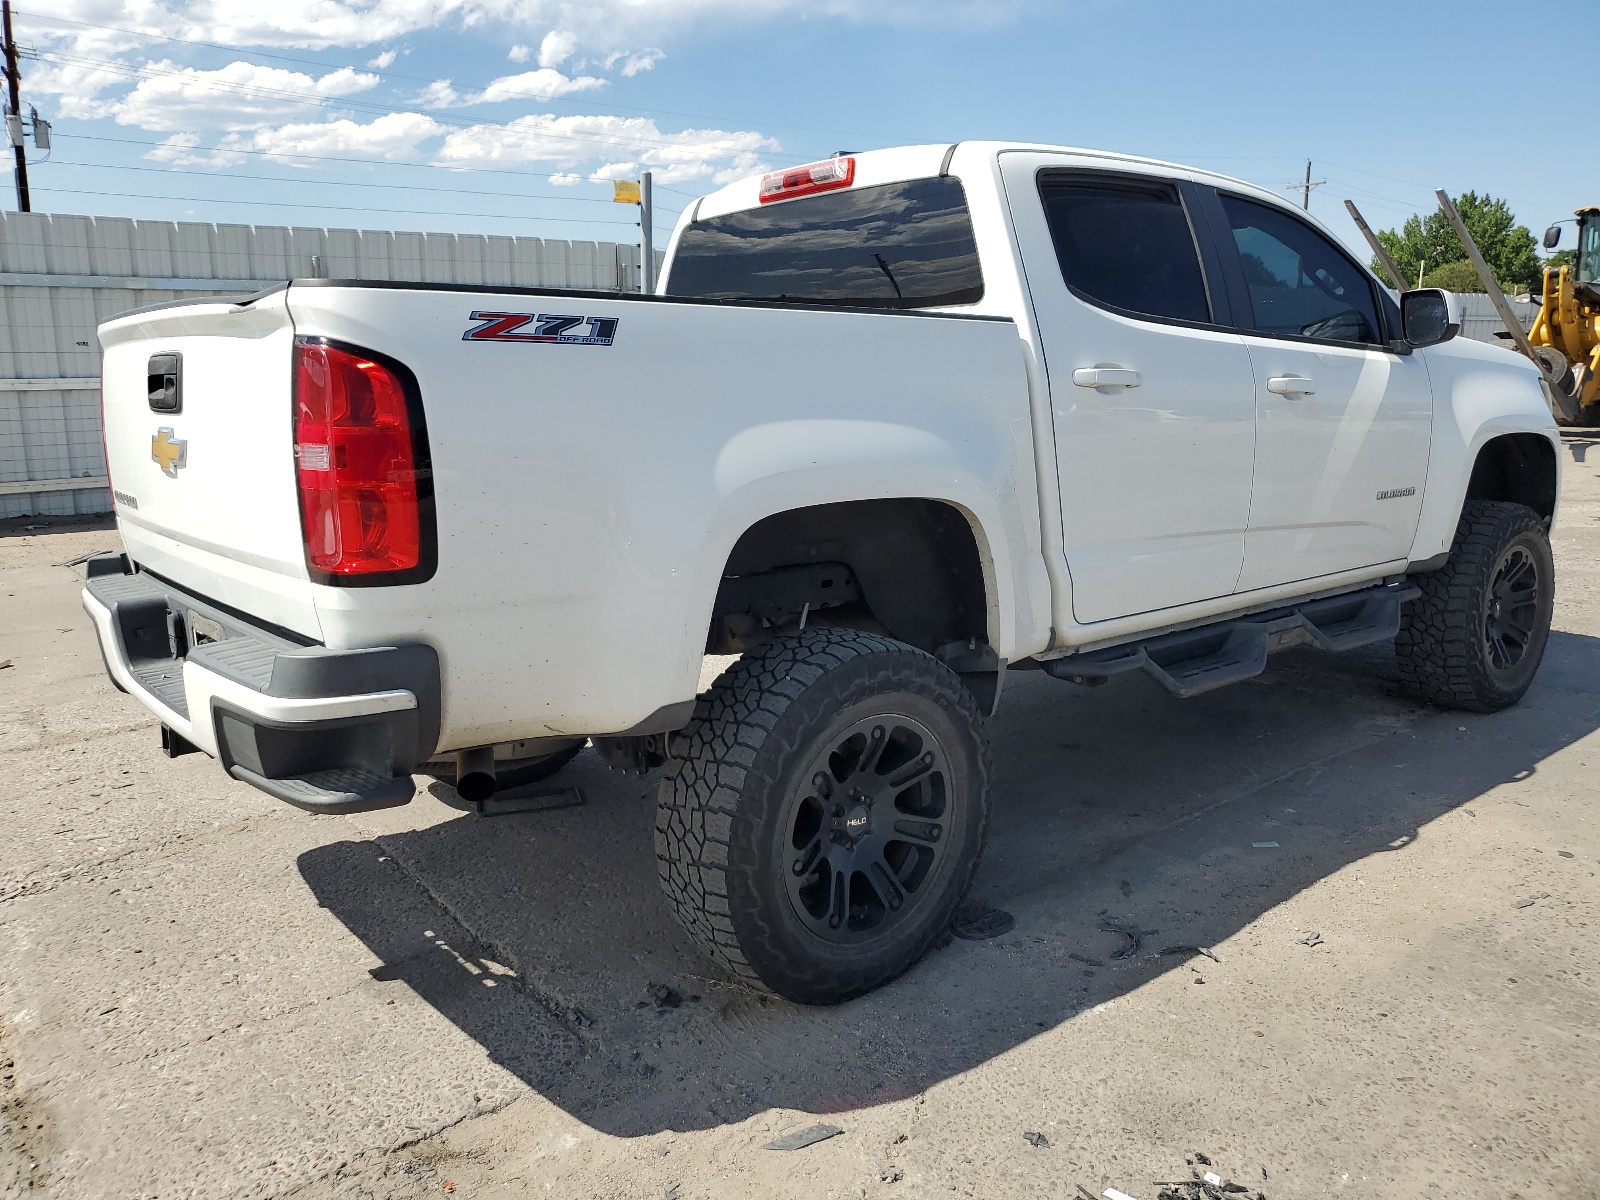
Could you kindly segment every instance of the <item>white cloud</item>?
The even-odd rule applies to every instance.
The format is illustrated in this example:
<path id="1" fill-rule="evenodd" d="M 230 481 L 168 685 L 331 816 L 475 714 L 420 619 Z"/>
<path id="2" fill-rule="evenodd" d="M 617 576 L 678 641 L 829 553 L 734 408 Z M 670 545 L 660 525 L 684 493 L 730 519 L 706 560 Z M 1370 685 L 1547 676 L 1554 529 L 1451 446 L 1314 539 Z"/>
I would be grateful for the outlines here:
<path id="1" fill-rule="evenodd" d="M 415 102 L 423 107 L 436 109 L 454 107 L 461 103 L 461 97 L 454 89 L 449 79 L 432 81 L 418 95 Z"/>
<path id="2" fill-rule="evenodd" d="M 145 156 L 152 160 L 180 165 L 197 165 L 215 168 L 235 167 L 263 156 L 301 167 L 311 166 L 310 160 L 342 158 L 404 162 L 424 161 L 426 144 L 442 136 L 446 128 L 426 115 L 413 113 L 387 114 L 365 125 L 348 119 L 286 125 L 279 128 L 227 133 L 214 148 L 201 150 L 198 134 L 182 133 L 170 136 Z"/>
<path id="3" fill-rule="evenodd" d="M 187 165 L 197 163 L 213 165 L 213 158 L 194 152 L 200 141 L 199 136 L 193 133 L 179 133 L 166 138 L 154 149 L 148 152 L 145 157 L 152 160 L 180 165 Z"/>
<path id="4" fill-rule="evenodd" d="M 569 169 L 599 159 L 605 164 L 591 173 L 591 179 L 626 178 L 650 168 L 663 184 L 705 178 L 736 178 L 763 169 L 762 155 L 778 150 L 777 143 L 758 133 L 699 129 L 666 134 L 649 118 L 610 116 L 561 116 L 538 114 L 520 117 L 506 123 L 449 130 L 435 159 L 440 164 L 466 166 L 518 166 L 538 162 Z"/>
<path id="5" fill-rule="evenodd" d="M 637 54 L 628 56 L 621 69 L 624 76 L 631 77 L 643 71 L 649 71 L 665 57 L 664 52 L 656 49 L 650 49 Z"/>
<path id="6" fill-rule="evenodd" d="M 349 67 L 342 67 L 316 80 L 314 90 L 321 95 L 331 97 L 350 95 L 372 88 L 380 82 L 380 78 L 376 75 L 356 71 Z"/>
<path id="7" fill-rule="evenodd" d="M 26 87 L 30 95 L 51 95 L 57 97 L 55 110 L 51 115 L 58 119 L 98 119 L 112 115 L 114 102 L 102 98 L 102 93 L 114 88 L 127 86 L 129 80 L 125 72 L 78 64 L 58 64 L 46 62 L 36 66 L 27 76 Z"/>
<path id="8" fill-rule="evenodd" d="M 324 105 L 331 99 L 351 95 L 373 88 L 380 78 L 344 67 L 316 79 L 304 73 L 239 61 L 212 72 L 163 62 L 147 64 L 139 83 L 125 96 L 105 107 L 118 123 L 152 130 L 247 129 L 262 127 Z"/>
<path id="9" fill-rule="evenodd" d="M 570 0 L 274 0 L 124 0 L 110 20 L 107 0 L 60 0 L 53 11 L 65 17 L 149 33 L 232 45 L 322 50 L 372 48 L 347 60 L 366 62 L 368 71 L 345 67 L 324 72 L 235 62 L 214 71 L 144 59 L 146 40 L 102 29 L 32 31 L 46 53 L 29 74 L 29 93 L 55 96 L 57 118 L 114 120 L 153 131 L 165 139 L 149 156 L 157 161 L 236 165 L 247 150 L 306 166 L 292 155 L 430 162 L 443 166 L 536 166 L 561 187 L 652 171 L 661 183 L 726 180 L 762 170 L 779 145 L 756 131 L 699 129 L 665 132 L 647 117 L 527 113 L 534 104 L 589 93 L 656 67 L 666 55 L 652 44 L 687 39 L 699 27 L 755 24 L 780 17 L 857 20 L 945 19 L 951 12 L 979 20 L 1036 0 L 587 0 L 581 7 Z M 476 92 L 441 77 L 410 97 L 391 87 L 365 99 L 404 53 L 403 40 L 428 31 L 457 31 L 470 27 L 510 45 L 509 61 L 538 67 L 494 79 Z M 503 103 L 526 115 L 501 123 L 464 127 L 437 119 L 428 110 Z M 124 69 L 52 61 L 52 50 L 119 63 Z M 410 110 L 371 116 L 391 104 Z"/>
<path id="10" fill-rule="evenodd" d="M 541 68 L 556 68 L 572 56 L 577 44 L 577 37 L 571 32 L 551 30 L 542 40 L 539 48 L 538 63 Z"/>
<path id="11" fill-rule="evenodd" d="M 666 56 L 660 49 L 648 49 L 640 52 L 615 51 L 607 55 L 601 60 L 603 68 L 607 70 L 619 69 L 624 76 L 631 77 L 643 71 L 649 71 Z"/>
<path id="12" fill-rule="evenodd" d="M 112 5 L 103 0 L 57 0 L 51 15 L 146 33 L 231 45 L 312 49 L 368 46 L 435 29 L 500 26 L 530 31 L 553 31 L 596 53 L 685 34 L 697 26 L 753 25 L 785 15 L 925 23 L 931 20 L 970 22 L 1000 20 L 1038 0 L 589 0 L 580 6 L 569 0 L 274 0 L 146 0 Z M 29 35 L 54 43 L 70 41 L 81 51 L 95 44 L 103 51 L 114 35 L 88 30 L 54 33 L 34 32 Z"/>
<path id="13" fill-rule="evenodd" d="M 607 81 L 590 75 L 571 78 L 554 69 L 543 68 L 494 80 L 481 92 L 467 98 L 465 102 L 471 104 L 494 103 L 510 100 L 527 99 L 546 101 L 557 97 L 604 87 Z"/>
<path id="14" fill-rule="evenodd" d="M 661 184 L 705 179 L 720 182 L 765 170 L 762 155 L 777 149 L 776 143 L 757 133 L 704 130 L 664 133 L 649 119 L 608 116 L 527 116 L 502 124 L 463 128 L 446 125 L 422 113 L 395 113 L 364 123 L 345 118 L 226 133 L 212 150 L 201 150 L 199 135 L 185 132 L 169 137 L 147 156 L 157 161 L 218 167 L 238 164 L 247 150 L 305 167 L 297 155 L 315 159 L 373 159 L 402 162 L 429 162 L 448 167 L 522 167 L 539 164 L 557 168 L 552 183 L 568 187 L 582 182 L 637 177 L 640 171 L 650 169 Z M 603 164 L 585 173 L 580 167 L 597 161 Z"/>
<path id="15" fill-rule="evenodd" d="M 348 156 L 401 161 L 423 158 L 423 143 L 439 137 L 446 129 L 426 114 L 396 113 L 382 116 L 365 125 L 346 119 L 318 124 L 291 125 L 276 130 L 256 132 L 253 148 L 283 155 Z"/>

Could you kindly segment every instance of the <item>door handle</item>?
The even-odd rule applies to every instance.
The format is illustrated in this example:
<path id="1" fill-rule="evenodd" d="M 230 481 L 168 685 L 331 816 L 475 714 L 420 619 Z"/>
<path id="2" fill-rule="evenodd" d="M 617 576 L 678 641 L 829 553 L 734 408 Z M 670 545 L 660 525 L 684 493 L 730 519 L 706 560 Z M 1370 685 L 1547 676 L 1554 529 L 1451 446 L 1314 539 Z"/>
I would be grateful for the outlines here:
<path id="1" fill-rule="evenodd" d="M 1287 375 L 1269 378 L 1266 384 L 1267 390 L 1271 393 L 1292 398 L 1315 394 L 1314 380 L 1298 375 Z"/>
<path id="2" fill-rule="evenodd" d="M 1133 388 L 1140 386 L 1140 377 L 1138 371 L 1117 367 L 1076 368 L 1071 376 L 1075 385 L 1088 388 Z"/>

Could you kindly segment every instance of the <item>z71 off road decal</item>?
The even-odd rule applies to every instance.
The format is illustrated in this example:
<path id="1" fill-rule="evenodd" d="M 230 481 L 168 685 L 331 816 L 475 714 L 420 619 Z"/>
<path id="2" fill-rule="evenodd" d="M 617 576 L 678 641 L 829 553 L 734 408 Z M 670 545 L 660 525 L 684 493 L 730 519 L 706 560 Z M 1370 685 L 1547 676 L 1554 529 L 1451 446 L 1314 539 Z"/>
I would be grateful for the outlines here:
<path id="1" fill-rule="evenodd" d="M 468 319 L 482 323 L 466 331 L 462 340 L 486 340 L 510 342 L 609 346 L 614 343 L 619 318 L 561 315 L 473 311 Z"/>

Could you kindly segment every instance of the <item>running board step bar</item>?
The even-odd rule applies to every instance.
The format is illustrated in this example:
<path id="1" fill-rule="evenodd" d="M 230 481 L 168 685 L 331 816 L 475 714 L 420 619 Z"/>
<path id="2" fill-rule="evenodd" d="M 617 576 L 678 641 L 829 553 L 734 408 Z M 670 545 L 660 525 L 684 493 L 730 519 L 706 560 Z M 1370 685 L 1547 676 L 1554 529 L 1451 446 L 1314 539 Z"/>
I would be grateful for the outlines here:
<path id="1" fill-rule="evenodd" d="M 1402 604 L 1420 595 L 1420 589 L 1412 584 L 1383 585 L 1113 647 L 1045 661 L 1042 667 L 1054 677 L 1092 686 L 1124 673 L 1142 669 L 1177 697 L 1188 698 L 1262 673 L 1271 652 L 1306 643 L 1336 652 L 1393 639 L 1399 631 Z"/>

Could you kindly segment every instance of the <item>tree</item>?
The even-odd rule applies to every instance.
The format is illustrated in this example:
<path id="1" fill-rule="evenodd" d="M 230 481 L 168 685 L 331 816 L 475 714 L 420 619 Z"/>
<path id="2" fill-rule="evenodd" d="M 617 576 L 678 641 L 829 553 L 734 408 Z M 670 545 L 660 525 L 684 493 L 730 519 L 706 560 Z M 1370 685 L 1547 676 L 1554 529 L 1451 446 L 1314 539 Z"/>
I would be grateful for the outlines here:
<path id="1" fill-rule="evenodd" d="M 1437 288 L 1460 293 L 1483 293 L 1485 289 L 1474 267 L 1464 259 L 1428 270 L 1422 281 L 1423 286 L 1429 288 Z"/>
<path id="2" fill-rule="evenodd" d="M 1496 278 L 1507 285 L 1525 289 L 1540 286 L 1543 265 L 1536 251 L 1537 241 L 1526 226 L 1518 224 L 1506 201 L 1468 191 L 1454 200 L 1463 221 Z M 1431 270 L 1467 260 L 1466 252 L 1443 211 L 1437 209 L 1424 217 L 1414 216 L 1407 219 L 1400 231 L 1380 231 L 1377 236 L 1408 282 L 1417 279 L 1419 268 Z"/>

